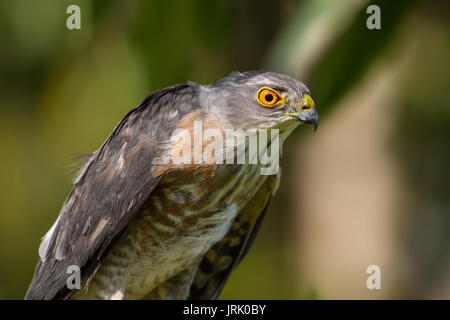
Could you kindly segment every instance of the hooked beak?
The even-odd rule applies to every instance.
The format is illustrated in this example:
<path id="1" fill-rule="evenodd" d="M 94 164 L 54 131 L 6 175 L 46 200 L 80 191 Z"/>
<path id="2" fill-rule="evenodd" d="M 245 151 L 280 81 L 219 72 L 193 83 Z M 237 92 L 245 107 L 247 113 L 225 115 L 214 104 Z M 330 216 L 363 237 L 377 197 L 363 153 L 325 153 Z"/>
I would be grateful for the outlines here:
<path id="1" fill-rule="evenodd" d="M 319 115 L 317 110 L 315 107 L 314 100 L 313 102 L 312 97 L 307 94 L 306 93 L 300 101 L 299 106 L 299 112 L 295 114 L 297 118 L 304 123 L 311 124 L 313 125 L 314 131 L 315 132 L 318 126 L 319 120 Z"/>

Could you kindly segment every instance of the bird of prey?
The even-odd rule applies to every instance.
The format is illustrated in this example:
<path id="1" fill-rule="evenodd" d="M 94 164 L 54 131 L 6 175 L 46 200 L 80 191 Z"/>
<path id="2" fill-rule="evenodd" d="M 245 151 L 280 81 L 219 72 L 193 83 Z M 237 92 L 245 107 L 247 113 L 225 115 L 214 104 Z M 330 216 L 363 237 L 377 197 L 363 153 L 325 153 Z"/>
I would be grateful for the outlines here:
<path id="1" fill-rule="evenodd" d="M 185 163 L 170 160 L 181 150 L 204 149 L 209 147 L 203 140 L 197 148 L 190 138 L 178 139 L 180 132 L 191 133 L 200 122 L 204 131 L 212 129 L 224 135 L 228 129 L 243 130 L 260 137 L 262 130 L 277 130 L 280 150 L 284 139 L 301 123 L 318 125 L 318 114 L 308 89 L 303 83 L 285 75 L 264 71 L 235 72 L 209 85 L 202 85 L 192 82 L 172 86 L 153 92 L 138 106 L 127 113 L 103 144 L 89 158 L 80 171 L 55 223 L 43 238 L 39 250 L 40 258 L 25 299 L 217 299 L 231 273 L 243 259 L 250 247 L 261 224 L 270 199 L 276 190 L 280 176 L 279 171 L 269 174 L 262 174 L 262 161 L 227 162 L 198 160 L 188 157 Z M 77 266 L 81 274 L 80 290 L 67 286 L 70 266 Z M 250 134 L 227 151 L 243 150 L 245 156 L 250 154 Z M 267 138 L 268 148 L 273 140 Z M 213 156 L 220 158 L 216 149 Z"/>

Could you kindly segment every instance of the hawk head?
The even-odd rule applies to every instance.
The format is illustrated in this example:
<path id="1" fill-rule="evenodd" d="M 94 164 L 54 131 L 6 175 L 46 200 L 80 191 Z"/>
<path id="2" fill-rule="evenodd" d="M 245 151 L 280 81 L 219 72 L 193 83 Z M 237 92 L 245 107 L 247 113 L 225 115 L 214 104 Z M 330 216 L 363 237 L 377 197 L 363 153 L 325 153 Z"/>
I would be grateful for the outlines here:
<path id="1" fill-rule="evenodd" d="M 272 128 L 276 127 L 282 129 L 289 128 L 293 129 L 301 122 L 313 125 L 315 131 L 319 121 L 318 113 L 307 87 L 301 82 L 286 75 L 264 71 L 250 71 L 246 72 L 236 72 L 207 86 L 203 87 L 200 93 L 200 101 L 203 109 L 216 115 L 223 121 L 233 128 L 247 129 L 252 128 Z"/>

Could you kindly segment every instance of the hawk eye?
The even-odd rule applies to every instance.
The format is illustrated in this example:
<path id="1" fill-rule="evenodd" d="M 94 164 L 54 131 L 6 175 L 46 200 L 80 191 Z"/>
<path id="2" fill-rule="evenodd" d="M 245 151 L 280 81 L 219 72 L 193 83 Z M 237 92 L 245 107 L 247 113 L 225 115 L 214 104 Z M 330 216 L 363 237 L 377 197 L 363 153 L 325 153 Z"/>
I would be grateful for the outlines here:
<path id="1" fill-rule="evenodd" d="M 257 95 L 257 99 L 260 104 L 266 107 L 272 107 L 280 103 L 280 102 L 284 102 L 284 100 L 276 91 L 272 89 L 267 87 L 262 87 L 264 88 L 259 89 Z"/>

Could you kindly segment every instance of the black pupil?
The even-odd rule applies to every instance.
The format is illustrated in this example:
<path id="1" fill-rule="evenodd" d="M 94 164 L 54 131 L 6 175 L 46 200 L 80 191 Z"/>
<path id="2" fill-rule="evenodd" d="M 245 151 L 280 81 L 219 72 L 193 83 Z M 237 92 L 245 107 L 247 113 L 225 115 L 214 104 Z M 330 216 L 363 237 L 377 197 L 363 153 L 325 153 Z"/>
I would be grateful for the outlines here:
<path id="1" fill-rule="evenodd" d="M 265 95 L 265 99 L 267 102 L 271 102 L 274 98 L 272 94 L 269 93 Z"/>

